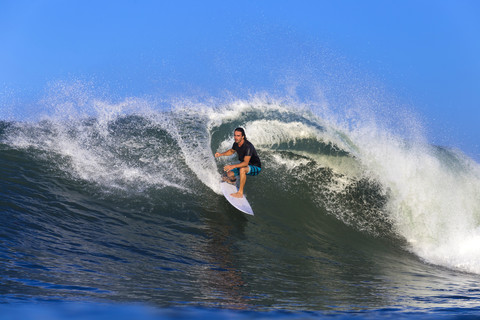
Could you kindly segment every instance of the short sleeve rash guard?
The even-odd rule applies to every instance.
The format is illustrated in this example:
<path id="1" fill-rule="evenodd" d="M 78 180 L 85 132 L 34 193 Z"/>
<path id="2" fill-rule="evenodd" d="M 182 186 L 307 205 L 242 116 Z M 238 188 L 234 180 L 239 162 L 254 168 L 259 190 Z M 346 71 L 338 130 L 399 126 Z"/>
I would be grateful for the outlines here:
<path id="1" fill-rule="evenodd" d="M 249 163 L 249 165 L 257 166 L 257 167 L 261 168 L 261 162 L 255 149 L 253 145 L 253 144 L 248 141 L 244 141 L 243 145 L 240 148 L 237 143 L 233 143 L 232 149 L 236 151 L 238 158 L 240 162 L 243 162 L 245 156 L 251 156 Z"/>

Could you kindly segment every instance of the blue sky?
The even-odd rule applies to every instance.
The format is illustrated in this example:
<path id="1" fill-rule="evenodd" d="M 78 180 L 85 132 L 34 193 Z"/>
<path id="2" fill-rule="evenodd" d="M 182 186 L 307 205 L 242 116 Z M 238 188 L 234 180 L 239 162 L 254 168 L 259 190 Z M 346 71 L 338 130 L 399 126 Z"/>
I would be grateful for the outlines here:
<path id="1" fill-rule="evenodd" d="M 424 119 L 431 142 L 460 148 L 476 159 L 480 159 L 480 116 L 480 1 L 453 0 L 449 1 L 228 1 L 108 1 L 0 0 L 0 107 L 5 110 L 15 108 L 14 115 L 19 118 L 30 111 L 47 90 L 49 84 L 59 81 L 81 80 L 109 90 L 112 95 L 119 97 L 150 95 L 167 96 L 218 96 L 227 91 L 239 95 L 257 91 L 280 92 L 291 82 L 307 87 L 319 84 L 334 86 L 336 92 L 341 92 L 343 83 L 351 81 L 362 87 L 362 82 L 368 82 L 367 88 L 379 86 L 398 98 L 399 103 L 408 103 Z"/>

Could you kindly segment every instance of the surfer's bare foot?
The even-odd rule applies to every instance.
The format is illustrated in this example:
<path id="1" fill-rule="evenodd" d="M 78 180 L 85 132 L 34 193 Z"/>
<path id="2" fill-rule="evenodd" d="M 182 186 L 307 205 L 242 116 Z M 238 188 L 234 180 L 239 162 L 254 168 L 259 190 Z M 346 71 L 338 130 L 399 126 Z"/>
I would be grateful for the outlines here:
<path id="1" fill-rule="evenodd" d="M 231 196 L 237 198 L 243 198 L 243 193 L 236 192 L 238 193 L 232 193 Z"/>

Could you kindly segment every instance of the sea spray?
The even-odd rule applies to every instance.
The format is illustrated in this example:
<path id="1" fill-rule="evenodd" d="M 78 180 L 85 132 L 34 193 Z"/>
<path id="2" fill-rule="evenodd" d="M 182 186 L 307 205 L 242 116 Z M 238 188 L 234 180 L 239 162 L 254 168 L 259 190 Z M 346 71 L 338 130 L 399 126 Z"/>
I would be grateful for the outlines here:
<path id="1" fill-rule="evenodd" d="M 32 123 L 17 123 L 10 129 L 10 133 L 6 138 L 9 144 L 21 148 L 32 148 L 41 151 L 44 158 L 50 159 L 73 177 L 95 183 L 104 188 L 128 189 L 141 191 L 148 187 L 154 186 L 158 188 L 171 187 L 187 190 L 188 186 L 184 182 L 186 178 L 183 159 L 173 156 L 179 153 L 179 148 L 166 133 L 159 119 L 164 119 L 161 114 L 156 114 L 154 118 L 144 107 L 144 101 L 128 100 L 122 103 L 112 105 L 102 101 L 92 100 L 89 113 L 95 110 L 95 116 L 85 116 L 85 113 L 71 113 L 65 116 L 63 112 L 43 117 L 41 121 Z M 142 114 L 137 117 L 135 113 Z"/>
<path id="2" fill-rule="evenodd" d="M 426 141 L 421 126 L 414 116 L 403 111 L 397 128 L 391 129 L 381 124 L 379 119 L 370 111 L 354 112 L 357 118 L 345 124 L 329 115 L 330 123 L 318 116 L 295 112 L 295 107 L 286 108 L 275 117 L 271 112 L 280 106 L 256 105 L 267 117 L 244 122 L 249 138 L 261 149 L 274 155 L 270 160 L 279 165 L 280 172 L 311 181 L 312 196 L 340 220 L 358 229 L 375 234 L 393 233 L 406 240 L 409 249 L 428 262 L 468 272 L 480 273 L 480 221 L 480 170 L 479 165 L 458 151 L 430 145 Z M 328 168 L 331 172 L 330 179 L 321 178 L 324 185 L 319 187 L 314 170 L 308 170 L 308 166 L 314 166 L 316 170 Z M 275 153 L 279 150 L 286 150 L 304 158 L 285 159 L 285 154 Z M 230 142 L 227 138 L 221 143 L 222 148 L 228 148 Z M 249 117 L 237 117 L 240 122 Z"/>
<path id="3" fill-rule="evenodd" d="M 139 194 L 147 188 L 159 189 L 170 188 L 198 196 L 199 183 L 205 187 L 201 192 L 218 193 L 219 169 L 225 161 L 235 161 L 235 157 L 215 161 L 213 154 L 231 147 L 233 128 L 244 125 L 248 137 L 258 149 L 265 166 L 259 179 L 266 179 L 294 194 L 301 191 L 291 189 L 301 187 L 319 214 L 327 213 L 353 228 L 376 236 L 393 235 L 405 239 L 410 250 L 428 262 L 464 271 L 480 273 L 480 255 L 477 249 L 480 236 L 479 221 L 480 170 L 479 165 L 459 152 L 429 145 L 415 126 L 409 139 L 379 124 L 380 120 L 369 116 L 369 112 L 349 112 L 351 118 L 344 122 L 330 113 L 318 112 L 291 100 L 279 101 L 269 98 L 255 97 L 250 100 L 235 100 L 219 105 L 202 104 L 179 100 L 169 109 L 158 109 L 154 103 L 139 99 L 129 99 L 115 104 L 95 99 L 86 102 L 82 98 L 82 111 L 75 114 L 67 102 L 67 109 L 56 106 L 57 112 L 37 122 L 15 123 L 7 128 L 3 141 L 14 148 L 38 150 L 55 165 L 77 179 L 93 182 L 106 190 L 118 189 Z M 68 110 L 68 116 L 63 116 L 63 110 Z M 262 199 L 267 202 L 274 199 Z"/>
<path id="4" fill-rule="evenodd" d="M 457 151 L 426 144 L 422 139 L 408 141 L 385 130 L 380 130 L 375 125 L 351 131 L 349 135 L 360 148 L 359 160 L 371 177 L 380 182 L 381 186 L 388 194 L 387 210 L 395 232 L 408 241 L 410 250 L 429 262 L 468 272 L 480 273 L 479 229 L 480 203 L 480 184 L 479 165 Z"/>

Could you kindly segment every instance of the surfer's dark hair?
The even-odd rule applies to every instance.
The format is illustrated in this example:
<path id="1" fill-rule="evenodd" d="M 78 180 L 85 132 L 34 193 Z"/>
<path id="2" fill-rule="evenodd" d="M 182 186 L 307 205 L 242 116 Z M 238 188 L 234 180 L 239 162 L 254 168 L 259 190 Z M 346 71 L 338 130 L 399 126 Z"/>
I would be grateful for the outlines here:
<path id="1" fill-rule="evenodd" d="M 243 137 L 244 137 L 245 141 L 247 141 L 247 139 L 244 129 L 240 127 L 239 127 L 235 129 L 234 132 L 236 131 L 241 132 Z"/>

